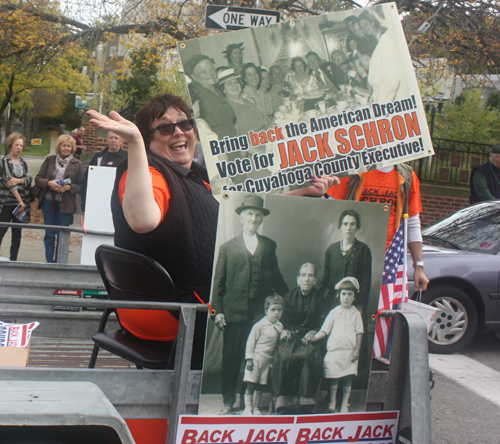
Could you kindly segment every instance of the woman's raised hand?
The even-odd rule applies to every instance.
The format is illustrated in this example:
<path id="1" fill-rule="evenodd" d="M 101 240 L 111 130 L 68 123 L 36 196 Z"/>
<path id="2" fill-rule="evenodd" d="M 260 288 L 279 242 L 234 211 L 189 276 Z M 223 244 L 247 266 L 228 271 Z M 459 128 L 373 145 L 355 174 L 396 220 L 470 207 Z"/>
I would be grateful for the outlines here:
<path id="1" fill-rule="evenodd" d="M 90 110 L 85 113 L 91 118 L 89 122 L 99 127 L 117 134 L 128 142 L 135 142 L 142 141 L 142 137 L 140 131 L 134 123 L 122 117 L 121 115 L 114 111 L 110 112 L 108 117 L 94 110 Z"/>

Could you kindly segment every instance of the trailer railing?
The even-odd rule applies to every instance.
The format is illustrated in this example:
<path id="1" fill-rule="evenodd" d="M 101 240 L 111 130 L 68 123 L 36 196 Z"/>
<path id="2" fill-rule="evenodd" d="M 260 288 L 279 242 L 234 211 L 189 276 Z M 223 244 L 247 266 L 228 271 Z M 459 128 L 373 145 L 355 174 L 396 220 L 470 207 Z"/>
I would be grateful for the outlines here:
<path id="1" fill-rule="evenodd" d="M 93 235 L 100 236 L 113 236 L 114 232 L 108 232 L 89 230 L 85 230 L 80 228 L 61 226 L 48 225 L 4 222 L 0 222 L 0 227 L 17 228 L 34 230 L 54 230 L 59 232 L 57 243 L 57 263 L 62 264 L 67 264 L 69 255 L 70 239 L 72 233 Z"/>
<path id="2" fill-rule="evenodd" d="M 0 297 L 0 304 L 61 305 L 80 307 L 111 308 L 158 309 L 180 312 L 174 370 L 96 369 L 0 368 L 0 380 L 23 381 L 84 381 L 93 382 L 99 386 L 111 402 L 124 417 L 134 417 L 138 412 L 145 417 L 168 418 L 167 444 L 175 444 L 179 416 L 186 413 L 196 413 L 201 387 L 201 371 L 190 369 L 196 311 L 207 312 L 207 306 L 203 304 L 190 304 L 104 300 L 85 300 L 77 299 L 11 295 Z M 395 326 L 391 362 L 387 370 L 372 371 L 369 386 L 367 411 L 400 410 L 398 436 L 415 444 L 427 444 L 431 441 L 430 396 L 427 339 L 427 326 L 419 315 L 408 311 L 385 311 L 381 315 L 394 317 Z"/>

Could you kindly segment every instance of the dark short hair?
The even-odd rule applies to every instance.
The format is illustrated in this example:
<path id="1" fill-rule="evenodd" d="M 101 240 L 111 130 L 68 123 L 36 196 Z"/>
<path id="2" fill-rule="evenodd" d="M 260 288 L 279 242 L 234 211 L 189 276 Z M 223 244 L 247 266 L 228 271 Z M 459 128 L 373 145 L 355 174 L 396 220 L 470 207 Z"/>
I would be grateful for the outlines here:
<path id="1" fill-rule="evenodd" d="M 360 38 L 357 36 L 353 34 L 349 34 L 346 39 L 346 45 L 348 46 L 350 42 L 354 40 L 355 41 L 359 44 Z"/>
<path id="2" fill-rule="evenodd" d="M 307 69 L 307 64 L 302 57 L 301 57 L 298 56 L 291 59 L 291 66 L 290 66 L 293 71 L 296 72 L 294 66 L 297 61 L 299 61 L 303 63 L 305 69 Z"/>
<path id="3" fill-rule="evenodd" d="M 358 20 L 359 23 L 362 19 L 370 21 L 376 28 L 380 27 L 380 23 L 379 22 L 376 18 L 366 11 L 364 11 L 359 15 Z"/>
<path id="4" fill-rule="evenodd" d="M 283 75 L 283 70 L 281 66 L 278 64 L 274 64 L 276 65 L 272 65 L 269 69 L 271 76 L 273 71 L 276 71 L 276 69 L 279 69 Z"/>
<path id="5" fill-rule="evenodd" d="M 269 295 L 265 300 L 265 310 L 267 310 L 271 305 L 275 304 L 280 305 L 284 305 L 284 301 L 282 297 L 278 295 Z"/>
<path id="6" fill-rule="evenodd" d="M 358 297 L 359 291 L 353 283 L 349 281 L 344 281 L 340 287 L 336 289 L 336 297 L 339 298 L 342 291 L 343 290 L 349 291 L 353 291 L 354 292 L 354 296 L 356 299 L 357 295 Z"/>
<path id="7" fill-rule="evenodd" d="M 357 22 L 358 20 L 356 16 L 354 15 L 352 15 L 347 17 L 342 21 L 347 24 L 350 22 Z"/>
<path id="8" fill-rule="evenodd" d="M 254 64 L 253 62 L 249 62 L 249 63 L 244 64 L 241 70 L 241 78 L 244 84 L 246 84 L 246 78 L 245 80 L 246 75 L 246 71 L 250 68 L 254 67 L 259 76 L 259 83 L 258 87 L 260 87 L 261 75 L 261 73 L 259 67 Z"/>
<path id="9" fill-rule="evenodd" d="M 343 221 L 346 216 L 350 216 L 355 218 L 356 222 L 356 228 L 359 230 L 361 227 L 361 225 L 359 213 L 354 210 L 350 209 L 342 212 L 338 220 L 338 229 L 340 229 L 342 225 Z"/>
<path id="10" fill-rule="evenodd" d="M 314 56 L 317 57 L 320 61 L 321 59 L 317 53 L 313 51 L 309 51 L 306 55 L 306 59 L 307 59 L 311 56 Z"/>
<path id="11" fill-rule="evenodd" d="M 172 107 L 184 113 L 188 119 L 191 118 L 191 111 L 189 105 L 179 96 L 167 94 L 157 96 L 143 106 L 136 114 L 135 122 L 140 131 L 147 149 L 149 147 L 151 139 L 151 126 L 153 121 L 163 116 L 168 109 Z"/>

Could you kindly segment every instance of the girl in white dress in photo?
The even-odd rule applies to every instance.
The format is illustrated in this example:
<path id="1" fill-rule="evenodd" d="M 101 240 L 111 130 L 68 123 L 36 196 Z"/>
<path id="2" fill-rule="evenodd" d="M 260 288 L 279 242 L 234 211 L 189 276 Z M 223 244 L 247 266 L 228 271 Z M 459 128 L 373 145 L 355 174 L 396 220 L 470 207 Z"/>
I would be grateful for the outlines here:
<path id="1" fill-rule="evenodd" d="M 316 342 L 328 336 L 327 345 L 327 352 L 324 359 L 324 377 L 329 380 L 330 390 L 330 402 L 327 412 L 348 412 L 348 405 L 352 382 L 352 376 L 357 375 L 360 350 L 363 333 L 363 325 L 360 312 L 353 304 L 359 291 L 359 284 L 357 279 L 353 277 L 345 277 L 336 284 L 337 295 L 340 299 L 340 305 L 330 311 L 319 332 L 313 335 L 308 335 L 303 339 L 307 342 Z M 343 387 L 341 407 L 337 410 L 336 397 L 340 379 Z"/>

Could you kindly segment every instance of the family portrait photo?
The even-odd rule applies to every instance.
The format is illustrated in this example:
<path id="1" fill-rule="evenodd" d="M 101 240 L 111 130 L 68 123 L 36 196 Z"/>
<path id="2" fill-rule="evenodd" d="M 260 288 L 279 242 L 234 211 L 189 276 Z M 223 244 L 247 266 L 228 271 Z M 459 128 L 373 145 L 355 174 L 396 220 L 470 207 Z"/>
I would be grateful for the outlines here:
<path id="1" fill-rule="evenodd" d="M 365 409 L 374 333 L 374 322 L 370 317 L 377 309 L 385 247 L 388 213 L 386 205 L 332 200 L 229 192 L 223 194 L 221 201 L 210 303 L 215 312 L 208 322 L 199 415 L 224 415 L 308 414 L 332 412 L 357 412 Z"/>

